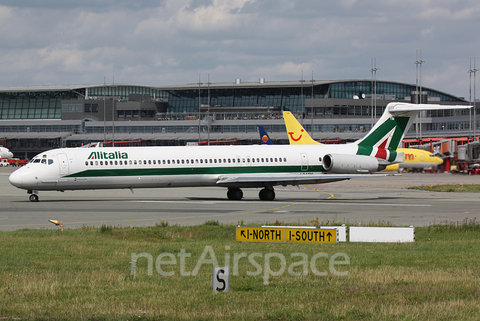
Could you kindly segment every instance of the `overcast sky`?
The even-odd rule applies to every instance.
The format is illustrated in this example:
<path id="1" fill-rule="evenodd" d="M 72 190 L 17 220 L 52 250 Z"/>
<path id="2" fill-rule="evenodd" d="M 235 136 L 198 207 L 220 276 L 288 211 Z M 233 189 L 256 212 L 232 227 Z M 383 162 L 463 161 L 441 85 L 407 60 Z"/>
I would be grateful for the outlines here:
<path id="1" fill-rule="evenodd" d="M 271 81 L 299 80 L 303 77 L 324 80 L 351 79 L 371 79 L 371 60 L 376 57 L 377 79 L 416 84 L 416 52 L 422 50 L 422 85 L 469 99 L 470 82 L 470 58 L 478 56 L 477 68 L 480 69 L 480 2 L 476 0 L 335 0 L 98 0 L 0 0 L 0 87 L 30 85 L 86 84 L 111 83 L 114 77 L 116 83 L 158 86 L 197 83 L 201 73 L 201 81 L 206 82 L 209 73 L 211 82 L 258 81 L 259 77 Z"/>

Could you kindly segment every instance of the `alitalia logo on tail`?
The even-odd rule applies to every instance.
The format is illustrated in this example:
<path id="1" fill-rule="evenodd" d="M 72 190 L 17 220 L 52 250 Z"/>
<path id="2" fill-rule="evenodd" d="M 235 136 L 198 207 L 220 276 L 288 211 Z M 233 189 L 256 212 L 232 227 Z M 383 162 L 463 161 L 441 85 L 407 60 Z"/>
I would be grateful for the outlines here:
<path id="1" fill-rule="evenodd" d="M 117 151 L 108 153 L 106 152 L 101 152 L 95 151 L 97 152 L 91 152 L 87 159 L 128 159 L 128 154 L 125 152 L 121 152 Z"/>

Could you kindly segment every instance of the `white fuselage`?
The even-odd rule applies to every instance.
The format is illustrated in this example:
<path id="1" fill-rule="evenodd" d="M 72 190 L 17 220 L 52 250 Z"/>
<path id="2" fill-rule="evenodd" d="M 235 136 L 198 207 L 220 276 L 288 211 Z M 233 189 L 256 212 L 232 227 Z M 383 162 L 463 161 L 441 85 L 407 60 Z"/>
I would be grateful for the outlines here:
<path id="1" fill-rule="evenodd" d="M 355 154 L 357 146 L 353 144 L 345 145 L 297 146 L 280 145 L 274 146 L 257 145 L 249 146 L 200 146 L 154 147 L 66 148 L 52 150 L 39 154 L 23 167 L 12 173 L 9 180 L 13 186 L 28 190 L 66 190 L 132 188 L 182 187 L 191 186 L 215 186 L 224 177 L 234 177 L 262 175 L 266 174 L 270 176 L 307 175 L 311 173 L 323 173 L 322 158 L 327 153 Z M 241 185 L 246 187 L 265 186 L 269 183 L 255 182 Z"/>

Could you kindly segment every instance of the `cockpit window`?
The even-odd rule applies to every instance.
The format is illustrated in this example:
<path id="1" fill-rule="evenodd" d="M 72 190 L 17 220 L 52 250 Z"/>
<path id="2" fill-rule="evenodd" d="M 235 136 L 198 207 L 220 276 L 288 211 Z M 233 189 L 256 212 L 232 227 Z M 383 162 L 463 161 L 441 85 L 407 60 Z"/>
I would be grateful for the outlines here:
<path id="1" fill-rule="evenodd" d="M 42 159 L 41 162 L 42 164 L 46 164 L 46 159 Z"/>
<path id="2" fill-rule="evenodd" d="M 33 162 L 34 163 L 40 163 L 41 159 L 37 158 L 38 159 L 34 159 Z"/>
<path id="3" fill-rule="evenodd" d="M 54 163 L 54 160 L 52 159 L 48 159 L 48 165 L 50 165 Z"/>

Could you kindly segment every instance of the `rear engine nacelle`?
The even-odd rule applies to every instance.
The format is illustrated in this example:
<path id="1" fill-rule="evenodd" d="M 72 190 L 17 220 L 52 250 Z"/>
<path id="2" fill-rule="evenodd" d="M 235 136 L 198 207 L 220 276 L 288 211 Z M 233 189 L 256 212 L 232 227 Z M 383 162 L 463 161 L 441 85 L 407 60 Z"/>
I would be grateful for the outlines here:
<path id="1" fill-rule="evenodd" d="M 376 172 L 386 167 L 381 165 L 375 157 L 360 155 L 336 154 L 328 154 L 323 157 L 323 166 L 325 170 L 330 173 L 345 174 L 365 173 Z"/>

